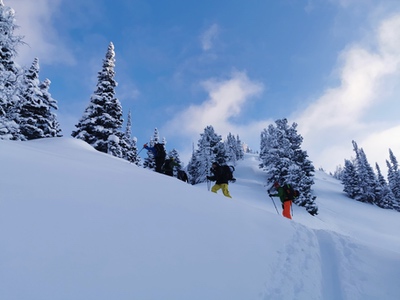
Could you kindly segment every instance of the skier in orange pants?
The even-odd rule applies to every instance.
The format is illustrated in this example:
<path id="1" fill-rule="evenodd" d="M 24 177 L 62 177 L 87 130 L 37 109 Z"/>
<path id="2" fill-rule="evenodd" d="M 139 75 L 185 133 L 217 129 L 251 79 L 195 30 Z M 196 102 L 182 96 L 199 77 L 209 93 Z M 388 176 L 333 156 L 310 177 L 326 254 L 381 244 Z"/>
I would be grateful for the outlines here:
<path id="1" fill-rule="evenodd" d="M 276 194 L 269 194 L 270 197 L 279 197 L 282 203 L 282 209 L 283 207 L 282 215 L 287 218 L 290 219 L 292 219 L 291 214 L 291 210 L 292 200 L 294 199 L 288 199 L 286 194 L 283 189 L 277 181 L 276 183 L 275 181 L 274 186 L 278 193 Z"/>

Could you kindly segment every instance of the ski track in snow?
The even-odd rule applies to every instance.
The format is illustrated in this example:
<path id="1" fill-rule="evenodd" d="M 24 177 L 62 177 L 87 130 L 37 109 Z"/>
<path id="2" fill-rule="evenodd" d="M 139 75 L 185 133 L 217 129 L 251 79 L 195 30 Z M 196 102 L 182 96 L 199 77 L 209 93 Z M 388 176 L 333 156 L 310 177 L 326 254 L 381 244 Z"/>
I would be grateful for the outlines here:
<path id="1" fill-rule="evenodd" d="M 276 253 L 269 253 L 274 258 L 269 270 L 265 270 L 269 275 L 264 285 L 264 290 L 259 293 L 259 299 L 264 300 L 278 299 L 283 300 L 295 299 L 300 300 L 316 300 L 320 299 L 329 300 L 380 299 L 368 292 L 368 285 L 372 285 L 368 275 L 354 278 L 354 270 L 357 270 L 357 274 L 370 274 L 375 272 L 368 261 L 363 260 L 367 248 L 358 244 L 345 232 L 332 223 L 328 223 L 318 215 L 311 219 L 304 209 L 294 205 L 294 217 L 291 223 L 293 230 L 288 232 L 288 238 L 284 247 Z M 258 160 L 256 156 L 244 158 L 251 161 L 238 166 L 236 171 L 240 176 L 238 181 L 232 185 L 233 192 L 236 185 L 241 185 L 240 190 L 246 192 L 242 195 L 238 195 L 240 200 L 249 205 L 275 213 L 276 211 L 271 200 L 267 195 L 268 186 L 263 183 L 265 176 L 258 166 Z M 330 176 L 326 175 L 322 179 L 325 183 L 324 197 L 335 199 L 338 192 L 337 187 L 333 184 Z M 321 203 L 321 205 L 331 216 L 340 215 L 339 211 L 327 208 Z M 279 200 L 274 198 L 275 203 L 281 213 Z M 389 299 L 393 295 L 388 291 Z M 299 278 L 298 274 L 303 274 Z M 308 291 L 313 291 L 312 295 Z"/>

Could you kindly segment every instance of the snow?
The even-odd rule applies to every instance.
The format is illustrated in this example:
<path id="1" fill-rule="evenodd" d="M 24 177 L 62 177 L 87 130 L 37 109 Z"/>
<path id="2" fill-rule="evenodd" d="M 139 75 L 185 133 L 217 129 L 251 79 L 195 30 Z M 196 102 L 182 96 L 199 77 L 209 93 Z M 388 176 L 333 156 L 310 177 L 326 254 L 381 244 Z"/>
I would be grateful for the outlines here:
<path id="1" fill-rule="evenodd" d="M 302 208 L 294 206 L 292 222 L 278 214 L 266 191 L 264 174 L 258 167 L 258 156 L 246 154 L 244 161 L 239 161 L 234 175 L 237 182 L 228 186 L 233 199 L 209 192 L 206 183 L 192 186 L 176 179 L 135 166 L 125 161 L 97 151 L 80 140 L 71 138 L 51 138 L 24 142 L 0 141 L 0 192 L 0 299 L 12 300 L 113 299 L 247 299 L 398 299 L 400 292 L 398 281 L 400 277 L 400 213 L 347 199 L 340 183 L 323 172 L 317 172 L 314 187 L 320 214 L 313 217 Z M 279 199 L 273 199 L 280 213 Z"/>

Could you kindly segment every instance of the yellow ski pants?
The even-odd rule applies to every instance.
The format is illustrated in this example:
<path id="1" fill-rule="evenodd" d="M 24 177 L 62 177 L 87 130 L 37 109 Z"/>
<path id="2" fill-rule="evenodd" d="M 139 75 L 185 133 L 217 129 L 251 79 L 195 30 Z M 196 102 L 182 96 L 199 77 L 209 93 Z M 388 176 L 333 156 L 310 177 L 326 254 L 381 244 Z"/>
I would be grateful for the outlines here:
<path id="1" fill-rule="evenodd" d="M 218 190 L 222 189 L 223 194 L 227 197 L 232 198 L 229 192 L 228 188 L 228 184 L 222 183 L 224 184 L 215 184 L 211 189 L 212 192 L 217 193 Z"/>

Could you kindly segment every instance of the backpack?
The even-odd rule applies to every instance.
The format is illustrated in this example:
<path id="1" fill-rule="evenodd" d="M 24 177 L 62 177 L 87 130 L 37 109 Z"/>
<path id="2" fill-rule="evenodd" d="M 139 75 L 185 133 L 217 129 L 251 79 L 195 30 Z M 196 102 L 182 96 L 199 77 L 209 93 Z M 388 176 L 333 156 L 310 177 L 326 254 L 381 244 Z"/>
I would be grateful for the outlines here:
<path id="1" fill-rule="evenodd" d="M 291 185 L 289 184 L 284 184 L 280 187 L 282 187 L 283 191 L 284 198 L 289 200 L 293 200 L 299 196 L 299 191 L 293 189 Z"/>
<path id="2" fill-rule="evenodd" d="M 164 163 L 163 168 L 167 170 L 171 170 L 173 169 L 172 160 L 170 159 L 166 159 Z"/>
<path id="3" fill-rule="evenodd" d="M 159 158 L 165 159 L 166 155 L 166 152 L 164 148 L 164 145 L 160 143 L 156 143 L 154 147 L 156 151 L 156 157 L 161 157 Z"/>
<path id="4" fill-rule="evenodd" d="M 233 177 L 233 173 L 235 170 L 236 169 L 232 166 L 224 165 L 220 168 L 222 168 L 223 176 L 229 181 L 235 182 L 237 180 Z"/>

